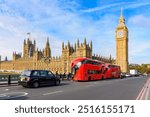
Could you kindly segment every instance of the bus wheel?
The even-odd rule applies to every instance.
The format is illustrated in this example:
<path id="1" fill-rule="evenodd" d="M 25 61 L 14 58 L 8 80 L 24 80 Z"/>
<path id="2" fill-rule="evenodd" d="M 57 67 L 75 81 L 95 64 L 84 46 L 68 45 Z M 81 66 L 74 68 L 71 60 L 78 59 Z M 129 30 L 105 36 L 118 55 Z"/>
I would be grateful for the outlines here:
<path id="1" fill-rule="evenodd" d="M 102 80 L 104 80 L 104 76 L 102 76 Z"/>
<path id="2" fill-rule="evenodd" d="M 88 81 L 91 81 L 91 76 L 89 76 L 88 79 Z"/>

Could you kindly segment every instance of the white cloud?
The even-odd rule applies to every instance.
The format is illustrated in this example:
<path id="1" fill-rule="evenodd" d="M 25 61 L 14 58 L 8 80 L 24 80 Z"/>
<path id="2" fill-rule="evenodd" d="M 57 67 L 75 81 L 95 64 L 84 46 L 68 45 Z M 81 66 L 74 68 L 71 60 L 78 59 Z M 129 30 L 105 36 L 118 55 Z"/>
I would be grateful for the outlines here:
<path id="1" fill-rule="evenodd" d="M 141 15 L 137 15 L 130 17 L 128 20 L 128 24 L 130 25 L 129 28 L 129 52 L 130 62 L 133 63 L 149 63 L 150 59 L 149 60 L 150 56 L 149 56 L 150 54 L 150 39 L 149 35 L 150 29 L 149 30 L 150 23 L 148 19 L 149 16 L 145 17 L 147 16 Z"/>
<path id="2" fill-rule="evenodd" d="M 88 19 L 84 17 L 82 17 L 80 13 L 73 11 L 67 10 L 59 6 L 60 3 L 56 1 L 51 4 L 43 2 L 39 5 L 39 1 L 34 0 L 31 2 L 24 2 L 26 1 L 21 2 L 17 0 L 17 2 L 15 1 L 7 2 L 9 3 L 4 4 L 9 10 L 10 11 L 14 11 L 15 13 L 13 16 L 9 14 L 1 14 L 0 19 L 1 20 L 0 27 L 0 31 L 2 35 L 0 38 L 0 40 L 3 40 L 3 44 L 2 47 L 4 51 L 5 49 L 5 53 L 0 50 L 0 54 L 4 56 L 6 56 L 6 54 L 9 58 L 13 58 L 11 57 L 13 51 L 21 52 L 22 50 L 23 39 L 26 38 L 26 34 L 27 32 L 31 32 L 31 36 L 37 40 L 37 44 L 39 48 L 43 48 L 45 45 L 46 37 L 49 36 L 50 38 L 50 42 L 53 56 L 62 54 L 61 53 L 61 42 L 63 41 L 67 42 L 67 40 L 71 40 L 72 45 L 79 38 L 81 43 L 85 37 L 87 38 L 87 42 L 93 41 L 93 53 L 95 53 L 100 54 L 105 56 L 109 56 L 110 52 L 114 58 L 115 54 L 115 36 L 114 38 L 115 32 L 115 25 L 114 23 L 110 24 L 110 22 L 115 22 L 116 18 L 116 16 L 110 15 L 106 15 L 95 22 L 93 19 Z M 16 4 L 16 3 L 20 4 L 14 8 L 12 8 L 12 5 Z M 67 5 L 64 7 L 68 8 L 69 4 L 67 7 Z M 21 8 L 25 8 L 23 10 L 19 9 Z M 8 51 L 7 48 L 11 48 Z M 74 4 L 73 2 L 72 5 Z M 35 6 L 37 7 L 32 7 Z"/>
<path id="3" fill-rule="evenodd" d="M 137 27 L 142 27 L 147 28 L 145 27 L 150 27 L 150 17 L 149 16 L 145 16 L 141 14 L 139 15 L 137 15 L 130 18 L 128 22 L 132 25 L 136 26 Z"/>
<path id="4" fill-rule="evenodd" d="M 81 10 L 81 11 L 86 13 L 87 11 L 87 13 L 94 12 L 107 9 L 110 8 L 118 6 L 125 4 L 124 2 L 122 3 L 116 3 L 103 6 L 101 6 L 97 7 L 84 10 Z"/>
<path id="5" fill-rule="evenodd" d="M 80 11 L 87 13 L 95 12 L 103 10 L 107 10 L 107 9 L 119 7 L 119 10 L 122 6 L 124 10 L 125 9 L 131 9 L 138 8 L 138 7 L 150 5 L 150 2 L 148 1 L 141 1 L 143 2 L 139 1 L 135 1 L 137 2 L 121 2 L 109 4 L 101 6 L 101 5 L 100 3 L 98 7 L 88 9 L 82 10 Z"/>
<path id="6" fill-rule="evenodd" d="M 48 2 L 49 0 L 44 1 L 38 0 L 30 0 L 24 1 L 16 0 L 12 0 L 2 4 L 1 8 L 0 17 L 0 53 L 3 57 L 8 56 L 12 60 L 12 51 L 22 52 L 22 48 L 23 40 L 27 37 L 26 33 L 31 31 L 31 37 L 37 40 L 37 46 L 41 49 L 45 47 L 46 38 L 49 37 L 50 39 L 50 43 L 53 57 L 61 54 L 61 42 L 64 41 L 70 40 L 72 45 L 79 37 L 81 43 L 86 36 L 88 42 L 93 41 L 93 53 L 104 55 L 109 57 L 110 53 L 115 58 L 115 31 L 118 21 L 119 17 L 115 13 L 111 14 L 105 14 L 96 19 L 96 20 L 88 17 L 82 12 L 76 11 L 76 7 L 79 5 L 74 2 L 66 3 L 62 3 L 57 0 Z M 148 17 L 140 15 L 134 16 L 127 20 L 127 25 L 129 25 L 130 45 L 129 49 L 130 49 L 130 57 L 131 62 L 136 61 L 136 57 L 140 54 L 144 56 L 145 51 L 149 48 L 149 41 L 141 43 L 142 40 L 146 40 L 143 35 L 148 34 L 146 29 L 146 33 L 139 31 L 144 29 L 135 30 L 135 27 L 140 26 L 147 26 L 149 23 Z M 119 6 L 119 3 L 114 4 L 97 8 L 85 10 L 84 12 L 93 12 L 98 10 L 102 10 L 117 6 Z M 140 23 L 143 21 L 145 24 Z M 140 45 L 138 48 L 135 46 Z M 99 13 L 96 14 L 99 15 Z M 120 3 L 123 4 L 125 3 Z"/>
<path id="7" fill-rule="evenodd" d="M 150 5 L 150 1 L 141 1 L 141 0 L 136 2 L 130 3 L 125 7 L 127 9 L 132 8 L 136 8 L 144 6 Z"/>
<path id="8" fill-rule="evenodd" d="M 30 22 L 27 20 L 20 17 L 17 17 L 17 21 L 16 18 L 7 16 L 1 16 L 0 19 L 1 20 L 0 27 L 0 41 L 1 39 L 0 46 L 0 55 L 2 55 L 2 59 L 4 59 L 5 56 L 8 56 L 9 59 L 12 59 L 12 55 L 13 51 L 20 52 L 22 52 L 23 40 L 28 37 L 26 34 L 27 32 L 31 32 L 31 38 L 37 40 L 37 45 L 39 49 L 43 49 L 45 46 L 46 40 L 48 36 L 50 39 L 50 44 L 53 51 L 51 52 L 55 55 L 53 56 L 60 55 L 60 51 L 58 51 L 58 46 L 61 46 L 61 41 L 57 39 L 57 38 L 52 35 L 50 35 L 39 29 L 35 29 L 33 25 L 32 27 L 32 22 Z"/>

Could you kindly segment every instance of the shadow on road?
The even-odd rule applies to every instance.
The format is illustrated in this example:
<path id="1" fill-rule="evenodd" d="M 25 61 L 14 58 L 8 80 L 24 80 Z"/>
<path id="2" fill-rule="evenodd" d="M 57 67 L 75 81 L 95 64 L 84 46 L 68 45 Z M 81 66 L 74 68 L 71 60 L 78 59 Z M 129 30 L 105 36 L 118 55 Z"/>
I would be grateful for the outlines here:
<path id="1" fill-rule="evenodd" d="M 70 82 L 66 82 L 62 83 L 59 85 L 58 86 L 54 85 L 43 85 L 37 88 L 31 87 L 21 87 L 24 88 L 37 89 L 42 88 L 55 87 L 59 87 L 67 85 L 70 85 Z"/>
<path id="2" fill-rule="evenodd" d="M 7 87 L 14 86 L 18 86 L 18 84 L 14 84 L 16 83 L 10 85 L 4 84 L 0 84 L 0 87 Z"/>

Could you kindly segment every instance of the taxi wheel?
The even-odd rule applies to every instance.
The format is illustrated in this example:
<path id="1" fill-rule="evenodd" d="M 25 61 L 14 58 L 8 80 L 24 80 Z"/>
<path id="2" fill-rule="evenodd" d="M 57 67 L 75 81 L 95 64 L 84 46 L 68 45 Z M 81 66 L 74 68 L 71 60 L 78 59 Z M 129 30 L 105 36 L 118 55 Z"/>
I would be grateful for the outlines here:
<path id="1" fill-rule="evenodd" d="M 38 82 L 34 82 L 33 85 L 34 88 L 38 88 L 39 87 L 39 83 Z"/>
<path id="2" fill-rule="evenodd" d="M 56 80 L 55 85 L 59 85 L 60 83 L 60 81 L 58 80 Z"/>

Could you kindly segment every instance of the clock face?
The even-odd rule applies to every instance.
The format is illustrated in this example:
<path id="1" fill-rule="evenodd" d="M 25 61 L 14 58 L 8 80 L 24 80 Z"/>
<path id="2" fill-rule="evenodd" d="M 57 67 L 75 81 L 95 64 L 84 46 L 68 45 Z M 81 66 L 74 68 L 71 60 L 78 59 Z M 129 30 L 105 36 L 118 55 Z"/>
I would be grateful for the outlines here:
<path id="1" fill-rule="evenodd" d="M 123 30 L 119 30 L 117 36 L 119 37 L 123 37 Z"/>

